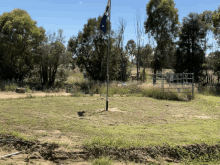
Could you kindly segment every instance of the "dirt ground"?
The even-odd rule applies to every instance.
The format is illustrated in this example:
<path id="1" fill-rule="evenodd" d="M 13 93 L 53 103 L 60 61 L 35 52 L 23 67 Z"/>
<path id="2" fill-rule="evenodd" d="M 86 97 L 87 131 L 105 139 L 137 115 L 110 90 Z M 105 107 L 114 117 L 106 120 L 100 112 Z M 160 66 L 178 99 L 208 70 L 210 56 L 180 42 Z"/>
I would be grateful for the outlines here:
<path id="1" fill-rule="evenodd" d="M 51 95 L 58 96 L 69 96 L 72 94 L 63 92 L 57 93 L 51 93 L 37 92 L 31 93 L 33 92 L 29 93 L 23 93 L 7 92 L 0 92 L 0 99 L 4 99 L 15 98 L 25 97 L 31 94 L 33 96 L 40 97 L 48 95 L 51 96 Z"/>

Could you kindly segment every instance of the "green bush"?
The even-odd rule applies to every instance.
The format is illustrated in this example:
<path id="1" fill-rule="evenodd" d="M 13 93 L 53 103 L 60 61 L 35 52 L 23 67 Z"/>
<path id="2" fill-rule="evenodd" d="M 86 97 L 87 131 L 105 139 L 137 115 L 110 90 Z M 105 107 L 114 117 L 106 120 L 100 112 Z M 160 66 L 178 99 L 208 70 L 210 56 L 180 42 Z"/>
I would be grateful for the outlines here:
<path id="1" fill-rule="evenodd" d="M 129 93 L 129 89 L 127 87 L 121 86 L 123 87 L 110 86 L 109 89 L 109 94 L 110 96 L 114 96 L 114 94 L 118 94 L 121 95 Z M 105 91 L 106 93 L 106 89 L 105 87 Z"/>
<path id="2" fill-rule="evenodd" d="M 64 82 L 58 81 L 56 83 L 55 81 L 54 87 L 57 88 L 63 88 L 61 89 L 65 88 L 65 86 Z"/>
<path id="3" fill-rule="evenodd" d="M 67 71 L 63 68 L 62 68 L 58 70 L 56 76 L 56 78 L 58 82 L 62 82 L 67 81 L 68 75 Z"/>
<path id="4" fill-rule="evenodd" d="M 94 81 L 88 81 L 84 80 L 86 81 L 79 81 L 74 83 L 74 86 L 77 88 L 82 92 L 86 94 L 92 94 L 90 95 L 97 94 L 98 94 L 102 91 L 100 91 L 103 85 L 101 83 Z"/>
<path id="5" fill-rule="evenodd" d="M 153 88 L 151 89 L 143 89 L 142 92 L 142 96 L 151 97 L 155 98 L 156 99 L 171 100 L 181 100 L 181 98 L 179 97 L 177 93 L 167 92 L 166 93 L 161 91 L 161 89 L 157 89 Z"/>
<path id="6" fill-rule="evenodd" d="M 31 90 L 29 86 L 27 85 L 26 84 L 24 88 L 26 88 L 26 92 L 30 92 Z"/>
<path id="7" fill-rule="evenodd" d="M 80 84 L 78 82 L 74 84 L 77 86 L 77 85 L 80 86 L 81 91 L 85 93 L 85 94 L 89 94 L 90 93 L 90 89 L 92 85 L 93 84 L 86 81 L 82 81 Z"/>
<path id="8" fill-rule="evenodd" d="M 132 84 L 128 86 L 129 90 L 130 90 L 130 94 L 137 94 L 141 93 L 141 91 L 140 86 L 139 88 L 137 84 Z"/>
<path id="9" fill-rule="evenodd" d="M 83 97 L 85 95 L 83 93 L 79 92 L 77 92 L 73 93 L 75 92 L 71 93 L 71 97 Z"/>
<path id="10" fill-rule="evenodd" d="M 5 91 L 15 91 L 15 90 L 17 86 L 14 82 L 13 84 L 9 85 L 5 85 Z"/>

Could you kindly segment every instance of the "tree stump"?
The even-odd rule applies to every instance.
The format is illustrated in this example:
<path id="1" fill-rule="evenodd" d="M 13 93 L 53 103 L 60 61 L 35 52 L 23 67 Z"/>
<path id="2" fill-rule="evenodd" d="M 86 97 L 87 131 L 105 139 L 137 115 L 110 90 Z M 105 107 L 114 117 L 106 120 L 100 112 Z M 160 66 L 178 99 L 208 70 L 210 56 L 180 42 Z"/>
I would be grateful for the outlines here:
<path id="1" fill-rule="evenodd" d="M 27 88 L 23 88 L 19 87 L 21 88 L 16 88 L 15 92 L 18 93 L 25 93 L 26 89 Z"/>

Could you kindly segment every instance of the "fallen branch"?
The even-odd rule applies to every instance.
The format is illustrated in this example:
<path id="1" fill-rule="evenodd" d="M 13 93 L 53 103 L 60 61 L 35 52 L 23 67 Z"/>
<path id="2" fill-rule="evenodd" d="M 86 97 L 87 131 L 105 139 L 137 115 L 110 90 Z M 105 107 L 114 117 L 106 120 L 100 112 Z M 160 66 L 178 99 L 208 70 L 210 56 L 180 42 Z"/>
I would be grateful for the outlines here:
<path id="1" fill-rule="evenodd" d="M 22 152 L 17 152 L 15 153 L 9 154 L 4 156 L 0 156 L 0 158 L 8 157 L 19 154 Z"/>

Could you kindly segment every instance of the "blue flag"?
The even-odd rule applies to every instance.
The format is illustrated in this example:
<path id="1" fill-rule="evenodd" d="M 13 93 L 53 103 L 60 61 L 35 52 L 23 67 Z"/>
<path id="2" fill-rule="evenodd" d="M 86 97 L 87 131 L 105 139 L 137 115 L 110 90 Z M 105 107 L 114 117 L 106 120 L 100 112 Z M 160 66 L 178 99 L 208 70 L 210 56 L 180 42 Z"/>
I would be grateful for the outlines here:
<path id="1" fill-rule="evenodd" d="M 102 18 L 100 25 L 100 31 L 101 29 L 104 33 L 105 35 L 106 31 L 106 20 L 109 15 L 109 12 L 110 0 L 108 0 L 107 6 L 106 7 L 105 12 Z"/>

